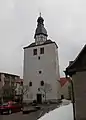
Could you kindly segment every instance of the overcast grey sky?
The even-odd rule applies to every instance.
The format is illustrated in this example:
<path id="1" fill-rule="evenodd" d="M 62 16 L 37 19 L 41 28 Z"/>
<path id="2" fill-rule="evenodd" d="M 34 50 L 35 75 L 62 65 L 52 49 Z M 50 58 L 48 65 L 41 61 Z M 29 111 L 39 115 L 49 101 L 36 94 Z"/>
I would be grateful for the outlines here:
<path id="1" fill-rule="evenodd" d="M 55 41 L 57 44 L 59 48 L 59 52 L 60 72 L 62 77 L 64 75 L 63 71 L 68 64 L 69 60 L 74 60 L 77 55 L 80 51 L 84 45 L 86 41 L 86 0 L 0 0 L 0 71 L 12 73 L 21 75 L 22 78 L 23 64 L 23 47 L 28 45 L 35 40 L 33 38 L 36 26 L 36 21 L 39 14 L 39 12 L 41 12 L 43 17 L 45 20 L 45 26 L 48 32 L 49 38 Z"/>

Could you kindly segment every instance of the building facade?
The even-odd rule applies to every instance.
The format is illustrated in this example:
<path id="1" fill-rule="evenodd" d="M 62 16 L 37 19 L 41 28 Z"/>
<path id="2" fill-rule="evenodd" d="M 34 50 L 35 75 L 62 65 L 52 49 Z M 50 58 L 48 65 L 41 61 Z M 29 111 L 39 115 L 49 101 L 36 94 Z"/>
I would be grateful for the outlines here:
<path id="1" fill-rule="evenodd" d="M 62 77 L 61 79 L 60 77 L 61 90 L 61 97 L 62 99 L 66 99 L 71 100 L 71 88 L 70 79 L 68 78 Z"/>
<path id="2" fill-rule="evenodd" d="M 20 78 L 20 76 L 12 74 L 6 73 L 0 73 L 0 98 L 1 100 L 3 96 L 3 100 L 4 98 L 8 98 L 11 94 L 12 95 L 16 94 L 14 93 L 16 86 L 16 80 L 19 80 Z"/>
<path id="3" fill-rule="evenodd" d="M 38 23 L 35 33 L 34 40 L 35 38 L 35 42 L 24 48 L 24 79 L 24 85 L 28 85 L 29 86 L 29 90 L 27 95 L 24 96 L 24 101 L 29 101 L 38 100 L 36 101 L 41 102 L 45 100 L 56 100 L 60 98 L 59 91 L 60 85 L 61 84 L 57 81 L 60 80 L 59 69 L 59 64 L 58 51 L 58 47 L 56 43 L 52 41 L 47 39 L 47 32 L 45 28 L 43 23 L 44 19 L 40 16 L 37 21 Z"/>
<path id="4" fill-rule="evenodd" d="M 85 120 L 86 118 L 86 106 L 85 108 L 86 102 L 86 44 L 84 47 L 77 57 L 66 69 L 65 74 L 66 72 L 66 77 L 69 76 L 70 76 L 71 80 L 73 84 L 74 97 L 74 101 L 75 107 L 73 108 L 75 108 L 74 112 L 74 116 L 75 116 L 74 120 Z"/>

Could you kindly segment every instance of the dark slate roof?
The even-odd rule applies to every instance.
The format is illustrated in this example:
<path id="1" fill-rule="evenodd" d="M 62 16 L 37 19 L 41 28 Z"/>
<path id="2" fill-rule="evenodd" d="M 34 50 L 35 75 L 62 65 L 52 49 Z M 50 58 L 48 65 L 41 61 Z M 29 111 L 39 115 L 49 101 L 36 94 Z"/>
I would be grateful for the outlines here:
<path id="1" fill-rule="evenodd" d="M 77 71 L 82 71 L 86 70 L 86 60 L 83 58 L 86 58 L 86 45 L 85 45 L 79 54 L 73 62 L 72 60 L 72 62 L 66 69 L 66 71 L 67 73 Z M 83 61 L 84 61 L 84 62 L 83 63 Z"/>
<path id="2" fill-rule="evenodd" d="M 43 25 L 41 25 L 36 28 L 34 39 L 36 36 L 37 35 L 38 35 L 42 34 L 46 36 L 48 36 L 47 33 L 47 32 Z"/>
<path id="3" fill-rule="evenodd" d="M 50 40 L 47 40 L 42 44 L 35 45 L 37 44 L 34 42 L 29 45 L 30 46 L 24 47 L 24 49 L 33 47 L 45 45 L 55 43 L 56 47 L 58 48 L 58 47 L 56 43 Z"/>
<path id="4" fill-rule="evenodd" d="M 44 23 L 43 25 L 44 19 L 40 16 L 37 21 L 38 23 L 35 33 L 34 38 L 36 38 L 36 35 L 40 35 L 41 34 L 47 36 L 48 36 L 47 33 L 46 29 L 44 27 Z"/>

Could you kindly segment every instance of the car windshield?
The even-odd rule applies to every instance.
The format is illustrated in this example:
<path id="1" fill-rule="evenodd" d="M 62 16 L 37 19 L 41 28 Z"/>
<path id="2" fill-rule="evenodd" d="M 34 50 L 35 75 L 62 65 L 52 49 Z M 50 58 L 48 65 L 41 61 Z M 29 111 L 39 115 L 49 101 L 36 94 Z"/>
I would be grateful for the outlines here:
<path id="1" fill-rule="evenodd" d="M 9 104 L 7 103 L 3 103 L 2 106 L 7 106 Z"/>

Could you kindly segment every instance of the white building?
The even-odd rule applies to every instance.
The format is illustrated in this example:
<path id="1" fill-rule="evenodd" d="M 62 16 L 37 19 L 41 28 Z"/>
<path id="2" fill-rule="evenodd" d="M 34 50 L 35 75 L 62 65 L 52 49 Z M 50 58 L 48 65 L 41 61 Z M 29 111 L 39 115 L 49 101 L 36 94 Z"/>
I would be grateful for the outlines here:
<path id="1" fill-rule="evenodd" d="M 16 81 L 17 79 L 17 82 L 20 78 L 20 76 L 8 73 L 4 72 L 0 72 L 0 102 L 2 99 L 2 95 L 4 99 L 5 97 L 5 99 L 9 96 L 11 95 L 9 94 L 15 95 Z"/>
<path id="2" fill-rule="evenodd" d="M 56 43 L 52 41 L 47 39 L 47 32 L 45 28 L 44 27 L 43 21 L 44 21 L 42 17 L 40 16 L 37 21 L 38 23 L 35 33 L 35 37 L 34 35 L 35 42 L 24 48 L 24 75 L 23 73 L 24 79 L 24 85 L 28 85 L 29 87 L 29 91 L 26 96 L 26 93 L 23 98 L 25 102 L 27 100 L 31 101 L 36 100 L 39 102 L 41 102 L 45 100 L 56 100 L 60 98 L 59 91 L 60 85 L 61 84 L 57 81 L 60 80 L 59 69 L 58 50 L 58 47 Z"/>

